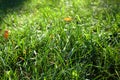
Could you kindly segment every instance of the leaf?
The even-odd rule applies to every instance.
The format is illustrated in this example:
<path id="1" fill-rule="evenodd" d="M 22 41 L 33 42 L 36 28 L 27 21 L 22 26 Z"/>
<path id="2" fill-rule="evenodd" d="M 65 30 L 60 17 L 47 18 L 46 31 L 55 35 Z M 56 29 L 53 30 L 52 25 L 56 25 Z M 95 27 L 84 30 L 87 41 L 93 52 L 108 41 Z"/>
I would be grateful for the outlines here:
<path id="1" fill-rule="evenodd" d="M 72 18 L 68 17 L 66 17 L 65 19 L 64 17 L 64 21 L 68 22 L 72 21 Z"/>
<path id="2" fill-rule="evenodd" d="M 7 30 L 5 30 L 4 33 L 4 38 L 7 39 L 8 39 L 9 35 L 9 31 Z"/>

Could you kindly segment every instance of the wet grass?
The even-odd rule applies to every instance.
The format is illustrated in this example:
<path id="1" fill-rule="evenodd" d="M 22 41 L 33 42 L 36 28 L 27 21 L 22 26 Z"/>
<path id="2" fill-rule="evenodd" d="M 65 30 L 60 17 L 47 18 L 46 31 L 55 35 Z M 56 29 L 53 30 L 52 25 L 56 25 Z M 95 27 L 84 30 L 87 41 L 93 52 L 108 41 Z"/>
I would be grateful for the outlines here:
<path id="1" fill-rule="evenodd" d="M 0 36 L 0 79 L 3 80 L 12 79 L 19 80 L 31 80 L 29 79 L 36 80 L 71 80 L 69 79 L 78 80 L 86 80 L 84 79 L 93 80 L 119 80 L 120 78 L 120 40 L 120 14 L 118 2 L 112 2 L 108 1 L 104 2 L 100 0 L 93 1 L 91 0 L 39 0 L 32 0 L 32 1 L 24 3 L 21 8 L 13 8 L 9 8 L 9 13 L 5 14 L 5 17 L 2 19 L 0 27 L 1 27 Z M 5 38 L 4 33 L 7 29 L 9 34 L 8 38 Z M 5 12 L 1 10 L 1 13 Z M 7 4 L 2 4 L 5 5 Z"/>

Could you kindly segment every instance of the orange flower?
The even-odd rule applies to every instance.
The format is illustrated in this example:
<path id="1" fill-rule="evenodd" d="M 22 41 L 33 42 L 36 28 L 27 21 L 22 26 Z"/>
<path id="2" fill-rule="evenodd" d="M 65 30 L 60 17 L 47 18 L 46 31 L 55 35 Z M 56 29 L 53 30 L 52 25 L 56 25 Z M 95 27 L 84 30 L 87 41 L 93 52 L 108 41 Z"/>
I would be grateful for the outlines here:
<path id="1" fill-rule="evenodd" d="M 72 18 L 66 17 L 68 18 L 64 18 L 64 22 L 65 21 L 69 22 L 72 21 Z"/>
<path id="2" fill-rule="evenodd" d="M 7 31 L 6 29 L 4 32 L 4 38 L 7 39 L 8 39 L 9 33 L 8 29 Z"/>

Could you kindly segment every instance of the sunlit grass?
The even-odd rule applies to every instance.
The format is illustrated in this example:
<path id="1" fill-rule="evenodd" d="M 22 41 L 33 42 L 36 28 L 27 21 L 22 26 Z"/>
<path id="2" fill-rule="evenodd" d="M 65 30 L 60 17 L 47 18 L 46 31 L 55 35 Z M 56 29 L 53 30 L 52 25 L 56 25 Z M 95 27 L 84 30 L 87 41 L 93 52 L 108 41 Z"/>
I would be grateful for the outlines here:
<path id="1" fill-rule="evenodd" d="M 103 1 L 97 0 L 93 2 L 92 0 L 39 0 L 32 0 L 27 2 L 21 7 L 15 8 L 19 10 L 10 9 L 4 16 L 1 14 L 0 15 L 2 19 L 0 26 L 1 30 L 0 31 L 0 79 L 4 80 L 19 79 L 24 80 L 28 79 L 37 80 L 50 80 L 48 79 L 57 80 L 71 80 L 69 79 L 78 80 L 85 80 L 90 79 L 99 80 L 110 80 L 108 79 L 116 80 L 120 79 L 120 68 L 119 70 L 120 64 L 120 40 L 119 42 L 120 36 L 120 13 L 118 5 L 115 3 L 106 3 Z M 6 30 L 10 32 L 5 34 Z M 0 12 L 1 13 L 5 12 Z"/>

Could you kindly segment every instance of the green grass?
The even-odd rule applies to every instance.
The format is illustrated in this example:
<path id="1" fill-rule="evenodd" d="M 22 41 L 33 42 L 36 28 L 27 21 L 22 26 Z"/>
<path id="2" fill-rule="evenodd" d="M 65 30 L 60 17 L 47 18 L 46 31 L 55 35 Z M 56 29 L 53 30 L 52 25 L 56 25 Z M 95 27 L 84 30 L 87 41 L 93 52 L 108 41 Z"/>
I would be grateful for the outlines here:
<path id="1" fill-rule="evenodd" d="M 5 1 L 0 9 L 0 16 L 1 20 L 0 25 L 1 30 L 0 33 L 0 80 L 88 80 L 119 80 L 120 78 L 120 20 L 120 9 L 119 0 L 112 1 L 106 0 L 66 0 L 26 0 L 25 2 L 21 2 L 18 7 L 16 4 L 14 7 L 10 7 L 11 5 L 7 6 Z M 5 29 L 10 31 L 8 39 L 5 39 L 3 35 Z M 73 19 L 70 21 L 64 21 L 64 18 L 68 18 L 68 17 Z"/>

